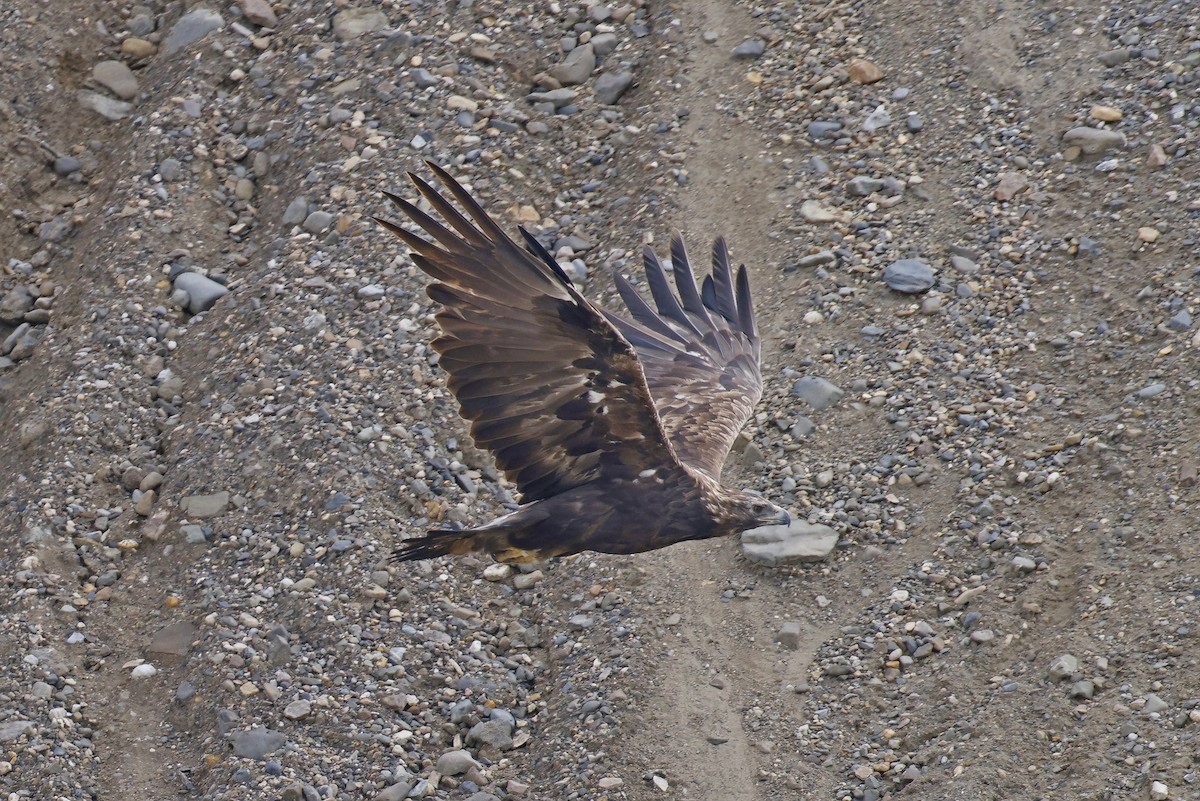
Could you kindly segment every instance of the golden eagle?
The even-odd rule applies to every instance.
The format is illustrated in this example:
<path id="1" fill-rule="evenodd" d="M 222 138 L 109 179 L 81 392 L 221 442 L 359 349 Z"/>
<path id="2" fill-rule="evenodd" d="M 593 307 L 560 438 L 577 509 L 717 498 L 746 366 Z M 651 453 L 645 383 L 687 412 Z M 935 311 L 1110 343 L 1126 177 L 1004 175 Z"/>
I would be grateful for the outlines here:
<path id="1" fill-rule="evenodd" d="M 711 538 L 790 521 L 788 512 L 756 495 L 727 490 L 718 482 L 722 466 L 735 438 L 761 396 L 760 349 L 745 266 L 732 275 L 725 242 L 718 237 L 712 248 L 713 270 L 698 289 L 680 236 L 671 239 L 671 258 L 677 295 L 671 291 L 662 265 L 648 247 L 644 254 L 646 277 L 657 312 L 619 274 L 613 278 L 633 320 L 617 316 L 586 299 L 542 245 L 522 227 L 526 250 L 513 241 L 445 170 L 429 163 L 440 182 L 466 213 L 466 217 L 428 183 L 410 172 L 408 177 L 444 224 L 400 197 L 385 193 L 432 241 L 376 218 L 411 249 L 414 264 L 434 279 L 426 293 L 442 307 L 435 316 L 442 333 L 432 342 L 476 445 L 493 452 L 497 465 L 522 494 L 520 508 L 483 526 L 466 530 L 434 530 L 399 545 L 394 558 L 407 561 L 482 550 L 503 563 L 527 562 L 589 550 L 625 554 L 648 551 L 686 540 Z"/>

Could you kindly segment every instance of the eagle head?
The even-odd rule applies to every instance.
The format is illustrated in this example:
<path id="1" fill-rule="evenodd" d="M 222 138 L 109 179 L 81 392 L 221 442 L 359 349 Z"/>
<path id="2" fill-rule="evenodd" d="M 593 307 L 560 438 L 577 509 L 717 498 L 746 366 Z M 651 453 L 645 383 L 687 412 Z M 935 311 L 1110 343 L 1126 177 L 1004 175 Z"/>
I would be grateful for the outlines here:
<path id="1" fill-rule="evenodd" d="M 738 523 L 736 528 L 741 531 L 768 526 L 786 526 L 791 524 L 791 515 L 783 508 L 759 496 L 746 493 L 739 493 L 737 499 L 737 513 Z"/>

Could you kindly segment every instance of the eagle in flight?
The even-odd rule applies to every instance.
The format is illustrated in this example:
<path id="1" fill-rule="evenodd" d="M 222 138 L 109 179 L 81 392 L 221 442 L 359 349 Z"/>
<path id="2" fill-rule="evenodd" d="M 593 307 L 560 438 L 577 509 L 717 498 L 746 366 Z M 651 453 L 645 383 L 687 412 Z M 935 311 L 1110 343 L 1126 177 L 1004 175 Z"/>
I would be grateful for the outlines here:
<path id="1" fill-rule="evenodd" d="M 671 263 L 677 294 L 670 289 L 663 266 L 648 247 L 643 254 L 654 310 L 621 275 L 613 277 L 632 320 L 612 313 L 585 298 L 543 246 L 522 227 L 525 248 L 519 246 L 443 168 L 427 163 L 466 216 L 430 184 L 410 172 L 409 179 L 442 222 L 400 197 L 385 193 L 430 239 L 376 218 L 411 249 L 413 262 L 433 279 L 426 293 L 442 307 L 435 315 L 442 334 L 432 342 L 475 444 L 492 452 L 497 466 L 521 493 L 520 508 L 485 525 L 467 530 L 433 530 L 399 545 L 394 558 L 405 561 L 478 551 L 507 563 L 531 562 L 588 550 L 625 555 L 791 521 L 787 511 L 756 495 L 725 489 L 719 482 L 723 461 L 761 395 L 760 348 L 744 265 L 733 276 L 724 239 L 713 242 L 711 274 L 698 289 L 680 236 L 671 238 Z"/>

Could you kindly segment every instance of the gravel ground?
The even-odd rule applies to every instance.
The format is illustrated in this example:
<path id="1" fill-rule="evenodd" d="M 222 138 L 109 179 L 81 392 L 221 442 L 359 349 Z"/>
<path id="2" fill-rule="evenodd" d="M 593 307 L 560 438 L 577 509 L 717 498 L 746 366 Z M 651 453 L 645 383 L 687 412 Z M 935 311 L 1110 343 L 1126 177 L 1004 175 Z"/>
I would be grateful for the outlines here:
<path id="1" fill-rule="evenodd" d="M 1188 2 L 1042 4 L 654 2 L 600 4 L 477 2 L 118 4 L 17 0 L 0 7 L 0 180 L 8 211 L 0 220 L 0 606 L 0 786 L 10 799 L 651 799 L 823 799 L 1200 798 L 1199 500 L 1200 386 L 1200 19 Z M 507 226 L 528 225 L 593 296 L 612 302 L 607 270 L 635 271 L 638 249 L 683 228 L 697 254 L 720 232 L 752 271 L 764 340 L 765 398 L 726 474 L 837 534 L 833 553 L 816 563 L 763 566 L 732 541 L 689 543 L 637 558 L 584 555 L 521 572 L 473 558 L 392 566 L 386 556 L 398 538 L 431 525 L 488 520 L 515 496 L 467 437 L 431 357 L 432 309 L 401 245 L 370 222 L 427 158 L 449 167 Z"/>

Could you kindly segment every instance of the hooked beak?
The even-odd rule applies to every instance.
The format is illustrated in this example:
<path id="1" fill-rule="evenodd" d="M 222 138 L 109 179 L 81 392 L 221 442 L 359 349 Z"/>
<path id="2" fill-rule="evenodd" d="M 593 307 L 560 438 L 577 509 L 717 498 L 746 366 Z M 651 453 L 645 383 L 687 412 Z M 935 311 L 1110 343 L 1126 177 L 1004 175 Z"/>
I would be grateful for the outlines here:
<path id="1" fill-rule="evenodd" d="M 773 525 L 790 526 L 792 521 L 792 517 L 786 510 L 780 509 L 773 519 Z"/>

